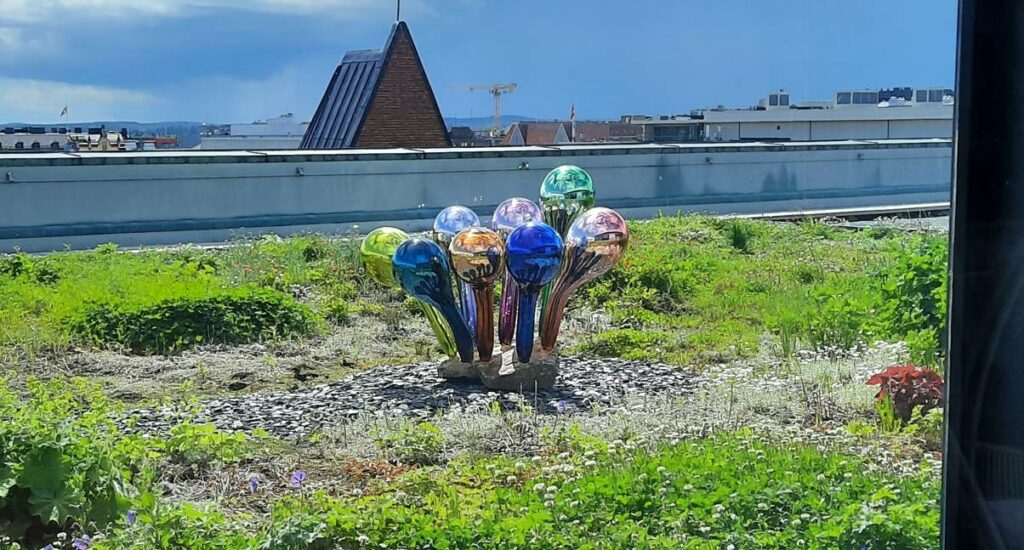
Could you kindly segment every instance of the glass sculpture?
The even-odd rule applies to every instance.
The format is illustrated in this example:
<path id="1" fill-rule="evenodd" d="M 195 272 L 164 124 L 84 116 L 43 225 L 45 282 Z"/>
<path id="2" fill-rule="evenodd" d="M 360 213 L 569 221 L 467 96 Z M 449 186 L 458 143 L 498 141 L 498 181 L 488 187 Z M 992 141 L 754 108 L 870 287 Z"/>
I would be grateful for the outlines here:
<path id="1" fill-rule="evenodd" d="M 550 171 L 542 182 L 540 192 L 540 201 L 545 222 L 557 230 L 562 237 L 566 237 L 569 228 L 577 216 L 595 205 L 595 194 L 592 179 L 588 173 L 580 167 L 572 165 L 561 165 Z M 549 299 L 550 287 L 546 287 L 543 291 L 541 299 L 541 321 L 543 322 Z"/>
<path id="2" fill-rule="evenodd" d="M 502 238 L 495 231 L 480 227 L 473 227 L 459 232 L 451 242 L 449 251 L 455 276 L 472 287 L 476 308 L 475 338 L 480 361 L 487 362 L 491 361 L 494 344 L 494 288 L 496 280 L 504 270 L 504 244 Z"/>
<path id="3" fill-rule="evenodd" d="M 458 308 L 452 288 L 452 276 L 447 253 L 437 243 L 423 239 L 412 238 L 402 243 L 395 251 L 392 260 L 394 276 L 406 293 L 437 308 L 451 329 L 460 359 L 467 363 L 473 362 L 473 340 L 469 329 Z"/>
<path id="4" fill-rule="evenodd" d="M 540 209 L 534 202 L 524 198 L 510 198 L 498 205 L 492 217 L 491 227 L 504 241 L 514 229 L 528 222 L 542 220 L 542 214 Z M 501 293 L 499 301 L 498 326 L 499 343 L 505 347 L 512 344 L 515 329 L 518 307 L 518 288 L 507 269 L 506 269 L 503 275 Z"/>
<path id="5" fill-rule="evenodd" d="M 394 274 L 392 260 L 394 253 L 401 244 L 409 239 L 409 235 L 398 229 L 390 227 L 383 227 L 371 231 L 363 240 L 360 246 L 360 256 L 361 262 L 370 277 L 380 284 L 390 288 L 402 288 Z M 456 347 L 452 330 L 436 308 L 425 302 L 418 301 L 436 336 L 442 351 L 451 358 L 456 357 Z"/>
<path id="6" fill-rule="evenodd" d="M 539 222 L 529 222 L 513 230 L 508 237 L 506 245 L 506 261 L 507 269 L 518 286 L 519 298 L 519 312 L 516 330 L 516 350 L 520 362 L 529 363 L 532 354 L 534 339 L 534 321 L 539 294 L 542 288 L 554 279 L 558 274 L 562 260 L 563 240 L 556 230 L 547 224 Z"/>
<path id="7" fill-rule="evenodd" d="M 542 348 L 547 351 L 553 350 L 558 336 L 566 305 L 570 296 L 579 286 L 607 272 L 620 260 L 628 244 L 629 232 L 626 222 L 618 213 L 608 208 L 596 207 L 581 214 L 570 227 L 565 242 L 565 257 L 561 272 L 551 287 L 550 299 L 542 316 L 540 335 Z"/>
<path id="8" fill-rule="evenodd" d="M 480 222 L 477 214 L 467 207 L 457 205 L 453 205 L 442 210 L 436 217 L 433 224 L 433 239 L 447 252 L 453 238 L 461 231 L 468 228 L 479 226 Z M 475 327 L 477 323 L 475 303 L 471 287 L 465 283 L 457 281 L 459 292 L 459 301 L 463 317 L 468 326 Z"/>

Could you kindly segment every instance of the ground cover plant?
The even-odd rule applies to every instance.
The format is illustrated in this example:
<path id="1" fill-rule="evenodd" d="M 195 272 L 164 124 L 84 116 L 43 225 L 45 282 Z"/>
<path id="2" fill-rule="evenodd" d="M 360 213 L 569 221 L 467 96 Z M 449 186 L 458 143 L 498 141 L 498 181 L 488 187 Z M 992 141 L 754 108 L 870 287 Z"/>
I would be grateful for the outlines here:
<path id="1" fill-rule="evenodd" d="M 926 473 L 895 478 L 879 473 L 866 473 L 860 458 L 824 453 L 808 446 L 771 443 L 744 434 L 648 447 L 631 442 L 602 442 L 530 461 L 505 458 L 465 459 L 446 466 L 412 470 L 360 496 L 337 497 L 304 489 L 295 481 L 292 494 L 273 504 L 271 520 L 255 529 L 238 529 L 238 522 L 187 507 L 155 513 L 143 512 L 135 524 L 114 530 L 97 548 L 674 548 L 746 548 L 924 548 L 933 546 L 938 537 L 937 482 Z"/>
<path id="2" fill-rule="evenodd" d="M 946 284 L 946 236 L 938 235 L 846 230 L 814 221 L 794 224 L 759 223 L 746 220 L 718 220 L 701 217 L 662 218 L 633 225 L 631 247 L 623 263 L 588 288 L 582 305 L 608 311 L 610 329 L 588 338 L 575 349 L 605 355 L 662 360 L 685 365 L 755 355 L 766 332 L 773 333 L 783 356 L 791 356 L 798 339 L 812 348 L 842 352 L 875 339 L 911 341 L 913 358 L 934 364 L 941 358 Z"/>
<path id="3" fill-rule="evenodd" d="M 632 240 L 624 261 L 604 277 L 583 287 L 570 302 L 561 340 L 566 354 L 664 362 L 693 373 L 694 386 L 682 395 L 543 412 L 528 398 L 511 410 L 496 403 L 484 413 L 454 412 L 412 421 L 380 410 L 283 441 L 254 430 L 219 429 L 199 417 L 205 399 L 340 381 L 354 370 L 437 360 L 441 355 L 416 303 L 370 282 L 358 269 L 356 235 L 247 239 L 214 249 L 180 248 L 125 253 L 110 245 L 84 252 L 0 257 L 0 418 L 0 548 L 38 548 L 58 542 L 76 548 L 670 548 L 937 548 L 937 466 L 941 459 L 941 377 L 947 250 L 945 235 L 883 229 L 853 230 L 820 221 L 777 223 L 686 216 L 631 223 Z M 137 406 L 169 410 L 166 430 L 149 435 L 138 430 L 129 411 Z"/>

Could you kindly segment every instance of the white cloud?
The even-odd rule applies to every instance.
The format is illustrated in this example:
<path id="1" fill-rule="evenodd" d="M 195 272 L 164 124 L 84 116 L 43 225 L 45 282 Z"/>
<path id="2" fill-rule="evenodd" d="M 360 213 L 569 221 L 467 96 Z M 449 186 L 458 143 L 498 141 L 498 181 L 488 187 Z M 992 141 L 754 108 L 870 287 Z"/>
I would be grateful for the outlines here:
<path id="1" fill-rule="evenodd" d="M 59 54 L 60 46 L 56 35 L 49 32 L 43 32 L 31 33 L 21 28 L 0 26 L 0 54 L 7 56 L 13 56 L 23 54 L 31 55 L 35 59 Z M 0 57 L 0 63 L 13 58 L 11 57 Z"/>
<path id="2" fill-rule="evenodd" d="M 248 11 L 268 13 L 331 17 L 342 19 L 356 19 L 387 13 L 395 9 L 392 2 L 381 0 L 0 0 L 0 21 L 57 25 L 72 23 L 78 18 L 106 19 L 143 16 L 172 17 L 182 17 L 218 11 Z M 421 12 L 427 9 L 424 0 L 407 0 L 408 9 L 414 12 Z"/>
<path id="3" fill-rule="evenodd" d="M 42 22 L 50 24 L 74 24 L 74 18 L 85 17 L 107 18 L 140 15 L 173 15 L 179 12 L 178 3 L 172 0 L 12 0 L 0 0 L 0 21 L 4 20 L 18 22 Z"/>
<path id="4" fill-rule="evenodd" d="M 69 106 L 69 119 L 78 121 L 97 120 L 121 120 L 134 118 L 145 114 L 157 101 L 155 97 L 144 92 L 108 87 L 39 80 L 6 78 L 0 78 L 0 103 L 3 107 L 2 114 L 5 122 L 47 123 L 57 121 L 64 106 Z"/>

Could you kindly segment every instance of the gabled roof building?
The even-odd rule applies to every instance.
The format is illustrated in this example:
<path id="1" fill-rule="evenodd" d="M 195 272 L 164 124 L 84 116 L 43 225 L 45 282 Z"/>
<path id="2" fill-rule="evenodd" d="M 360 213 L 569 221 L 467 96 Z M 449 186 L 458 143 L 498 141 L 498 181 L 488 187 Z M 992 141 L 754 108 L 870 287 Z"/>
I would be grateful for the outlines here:
<path id="1" fill-rule="evenodd" d="M 350 51 L 346 54 L 334 73 L 300 146 L 302 149 L 378 148 L 407 147 L 450 147 L 451 143 L 446 126 L 406 22 L 396 22 L 383 49 Z"/>

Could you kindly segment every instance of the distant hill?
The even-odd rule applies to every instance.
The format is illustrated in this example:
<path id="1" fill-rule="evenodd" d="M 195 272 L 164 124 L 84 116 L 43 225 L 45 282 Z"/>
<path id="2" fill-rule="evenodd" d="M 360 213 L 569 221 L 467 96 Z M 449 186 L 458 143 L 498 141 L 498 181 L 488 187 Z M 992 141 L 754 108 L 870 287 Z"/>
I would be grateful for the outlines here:
<path id="1" fill-rule="evenodd" d="M 74 121 L 66 123 L 62 122 L 34 123 L 18 122 L 0 123 L 0 129 L 8 127 L 22 128 L 31 126 L 49 128 L 53 127 L 86 128 L 96 128 L 104 126 L 109 130 L 115 131 L 125 128 L 133 135 L 140 136 L 176 136 L 180 137 L 201 134 L 205 127 L 224 125 L 220 123 L 206 123 L 186 121 L 174 121 L 143 123 L 131 121 Z M 449 128 L 455 126 L 468 126 L 476 130 L 481 130 L 491 127 L 493 119 L 489 116 L 463 118 L 457 117 L 446 117 L 445 121 Z M 537 118 L 520 115 L 510 114 L 502 116 L 502 125 L 503 129 L 513 122 L 541 120 Z"/>
<path id="2" fill-rule="evenodd" d="M 445 117 L 445 121 L 449 128 L 456 126 L 468 126 L 475 130 L 483 130 L 491 127 L 493 123 L 493 117 L 489 116 L 485 117 L 472 117 L 468 118 L 450 117 Z M 502 115 L 501 119 L 503 128 L 514 122 L 529 121 L 534 121 L 538 118 L 519 115 Z"/>
<path id="3" fill-rule="evenodd" d="M 75 121 L 70 122 L 30 123 L 18 122 L 0 123 L 0 128 L 12 127 L 19 128 L 32 126 L 49 128 L 54 127 L 85 128 L 98 128 L 102 126 L 108 130 L 117 131 L 125 127 L 130 134 L 142 136 L 183 136 L 198 135 L 202 132 L 204 124 L 199 122 L 175 121 L 143 123 L 128 121 L 91 121 L 87 122 Z"/>

